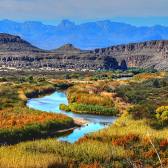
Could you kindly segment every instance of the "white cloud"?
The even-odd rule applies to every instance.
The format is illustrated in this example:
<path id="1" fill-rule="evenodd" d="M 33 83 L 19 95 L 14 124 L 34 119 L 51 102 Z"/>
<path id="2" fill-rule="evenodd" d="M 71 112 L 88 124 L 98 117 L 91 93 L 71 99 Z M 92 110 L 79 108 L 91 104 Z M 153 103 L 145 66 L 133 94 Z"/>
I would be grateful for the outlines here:
<path id="1" fill-rule="evenodd" d="M 49 20 L 56 19 L 68 18 L 73 19 L 96 19 L 111 18 L 117 16 L 168 16 L 168 9 L 167 11 L 168 1 L 166 0 L 0 0 L 0 18 L 19 19 L 39 19 L 44 20 L 51 19 Z"/>

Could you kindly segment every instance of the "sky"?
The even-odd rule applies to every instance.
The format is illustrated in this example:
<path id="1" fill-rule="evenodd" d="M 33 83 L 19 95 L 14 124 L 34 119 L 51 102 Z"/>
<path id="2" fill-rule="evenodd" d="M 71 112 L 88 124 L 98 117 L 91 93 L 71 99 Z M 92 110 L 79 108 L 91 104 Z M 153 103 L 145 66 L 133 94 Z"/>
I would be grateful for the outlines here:
<path id="1" fill-rule="evenodd" d="M 168 4 L 168 0 L 0 0 L 0 19 L 9 19 L 17 21 L 33 20 L 40 21 L 50 24 L 57 24 L 61 20 L 65 19 L 69 19 L 78 22 L 82 22 L 98 20 L 104 20 L 109 19 L 113 21 L 123 22 L 130 23 L 136 25 L 150 25 L 159 24 L 168 26 L 168 9 L 167 11 Z"/>

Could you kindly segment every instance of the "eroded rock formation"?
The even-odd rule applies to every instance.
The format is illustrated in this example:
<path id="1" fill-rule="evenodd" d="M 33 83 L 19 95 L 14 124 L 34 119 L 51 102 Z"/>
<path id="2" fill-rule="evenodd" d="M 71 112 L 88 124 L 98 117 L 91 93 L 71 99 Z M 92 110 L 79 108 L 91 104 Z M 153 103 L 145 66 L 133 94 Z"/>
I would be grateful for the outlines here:
<path id="1" fill-rule="evenodd" d="M 160 70 L 168 70 L 168 41 L 151 41 L 147 42 L 124 45 L 113 46 L 106 48 L 92 50 L 88 50 L 84 51 L 76 48 L 71 44 L 68 44 L 59 48 L 55 50 L 49 51 L 42 50 L 21 39 L 20 37 L 6 34 L 0 34 L 0 67 L 10 68 L 29 69 L 41 69 L 74 70 L 87 70 L 110 69 L 120 69 L 124 70 L 127 69 L 127 66 L 133 67 L 137 67 L 154 68 Z"/>

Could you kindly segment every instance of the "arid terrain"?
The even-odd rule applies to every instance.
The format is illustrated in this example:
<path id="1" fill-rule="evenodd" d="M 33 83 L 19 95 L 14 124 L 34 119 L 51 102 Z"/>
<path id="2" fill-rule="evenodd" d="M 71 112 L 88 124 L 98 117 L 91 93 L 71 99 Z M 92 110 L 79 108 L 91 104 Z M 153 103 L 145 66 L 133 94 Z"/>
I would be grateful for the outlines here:
<path id="1" fill-rule="evenodd" d="M 114 70 L 119 69 L 124 70 L 128 67 L 149 68 L 160 70 L 168 70 L 168 41 L 149 41 L 140 43 L 136 43 L 124 45 L 112 46 L 107 48 L 103 48 L 92 50 L 81 50 L 76 48 L 71 44 L 67 44 L 57 49 L 49 51 L 44 50 L 40 49 L 21 39 L 20 37 L 6 34 L 0 34 L 0 66 L 1 70 L 6 69 L 10 69 L 14 70 L 18 69 L 37 70 L 41 70 L 72 71 L 81 71 L 110 70 Z"/>

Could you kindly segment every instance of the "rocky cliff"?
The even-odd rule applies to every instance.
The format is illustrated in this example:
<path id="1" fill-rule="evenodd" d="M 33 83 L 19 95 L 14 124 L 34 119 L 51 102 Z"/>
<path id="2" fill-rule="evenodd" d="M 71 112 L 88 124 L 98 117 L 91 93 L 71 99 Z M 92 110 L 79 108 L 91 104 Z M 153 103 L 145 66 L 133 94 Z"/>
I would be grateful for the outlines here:
<path id="1" fill-rule="evenodd" d="M 20 37 L 6 34 L 0 34 L 0 67 L 10 68 L 27 69 L 40 69 L 67 70 L 87 70 L 110 69 L 121 69 L 126 70 L 127 66 L 131 67 L 135 67 L 154 68 L 160 70 L 168 70 L 168 41 L 151 41 L 139 43 L 134 43 L 126 45 L 122 45 L 112 46 L 111 47 L 92 50 L 81 50 L 76 48 L 70 44 L 65 45 L 55 50 L 49 51 L 45 51 L 33 46 L 29 43 L 21 39 Z"/>
<path id="2" fill-rule="evenodd" d="M 113 46 L 106 48 L 99 49 L 95 49 L 93 53 L 98 56 L 101 55 L 101 56 L 108 55 L 112 56 L 118 60 L 119 62 L 124 59 L 129 67 L 137 67 L 150 68 L 154 68 L 160 70 L 168 70 L 168 41 L 161 40 L 159 41 L 150 41 L 138 43 L 133 43 L 125 45 L 121 45 Z"/>

